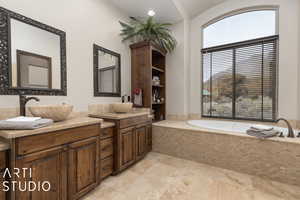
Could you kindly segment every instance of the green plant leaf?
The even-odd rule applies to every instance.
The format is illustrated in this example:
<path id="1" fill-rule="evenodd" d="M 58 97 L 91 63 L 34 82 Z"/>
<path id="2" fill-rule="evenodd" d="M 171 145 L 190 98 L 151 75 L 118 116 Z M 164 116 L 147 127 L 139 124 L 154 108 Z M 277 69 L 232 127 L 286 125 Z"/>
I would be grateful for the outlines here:
<path id="1" fill-rule="evenodd" d="M 137 42 L 142 41 L 150 41 L 164 49 L 168 52 L 170 52 L 174 50 L 177 44 L 177 43 L 176 39 L 172 36 L 171 30 L 168 28 L 173 24 L 169 23 L 159 23 L 155 22 L 154 18 L 150 17 L 145 20 L 140 20 L 136 18 L 132 17 L 131 16 L 129 24 L 120 21 L 120 24 L 122 28 L 121 31 L 120 36 L 122 37 L 122 41 L 130 40 L 133 41 Z"/>

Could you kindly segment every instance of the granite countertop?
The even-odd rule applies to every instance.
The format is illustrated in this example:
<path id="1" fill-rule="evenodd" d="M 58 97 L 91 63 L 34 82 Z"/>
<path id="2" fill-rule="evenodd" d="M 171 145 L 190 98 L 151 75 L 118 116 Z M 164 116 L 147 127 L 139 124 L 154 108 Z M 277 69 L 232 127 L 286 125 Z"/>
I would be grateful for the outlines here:
<path id="1" fill-rule="evenodd" d="M 2 137 L 6 139 L 10 139 L 28 136 L 33 135 L 46 133 L 56 131 L 72 128 L 73 128 L 90 125 L 103 123 L 102 119 L 91 118 L 87 117 L 74 117 L 76 118 L 71 118 L 64 121 L 55 123 L 49 126 L 33 130 L 0 130 L 0 137 Z"/>
<path id="2" fill-rule="evenodd" d="M 4 151 L 9 149 L 10 147 L 10 145 L 8 143 L 0 141 L 0 151 Z"/>
<path id="3" fill-rule="evenodd" d="M 126 113 L 107 113 L 93 114 L 89 114 L 90 117 L 101 118 L 110 119 L 114 119 L 118 120 L 123 119 L 135 117 L 146 115 L 149 115 L 149 111 L 132 111 L 134 112 Z"/>
<path id="4" fill-rule="evenodd" d="M 111 122 L 104 121 L 101 125 L 102 130 L 104 128 L 108 128 L 116 126 L 115 125 L 115 123 Z"/>

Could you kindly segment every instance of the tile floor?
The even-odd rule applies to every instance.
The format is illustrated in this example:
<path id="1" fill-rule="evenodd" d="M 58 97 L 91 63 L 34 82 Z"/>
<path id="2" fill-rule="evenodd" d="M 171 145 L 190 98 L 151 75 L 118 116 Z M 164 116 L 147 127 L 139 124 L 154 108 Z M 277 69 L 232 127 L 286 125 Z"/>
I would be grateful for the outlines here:
<path id="1" fill-rule="evenodd" d="M 117 176 L 110 177 L 102 182 L 98 188 L 82 199 L 86 200 L 300 200 L 300 187 L 292 186 L 280 183 L 265 180 L 252 176 L 210 166 L 157 153 L 150 153 L 146 158 L 121 174 Z"/>

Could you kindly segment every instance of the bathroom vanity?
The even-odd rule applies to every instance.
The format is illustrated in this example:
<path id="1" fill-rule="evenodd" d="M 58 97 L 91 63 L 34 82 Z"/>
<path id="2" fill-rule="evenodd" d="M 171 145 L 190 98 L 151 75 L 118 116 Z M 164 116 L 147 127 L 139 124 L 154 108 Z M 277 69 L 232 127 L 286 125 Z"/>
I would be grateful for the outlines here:
<path id="1" fill-rule="evenodd" d="M 114 168 L 113 174 L 117 174 L 124 170 L 135 163 L 142 159 L 152 148 L 152 121 L 149 116 L 149 112 L 133 112 L 124 114 L 112 113 L 105 113 L 97 115 L 96 114 L 90 115 L 94 117 L 98 117 L 111 122 L 115 123 L 115 133 L 116 131 L 114 147 L 115 151 Z"/>
<path id="2" fill-rule="evenodd" d="M 42 128 L 34 130 L 4 131 L 0 130 L 0 137 L 6 139 L 10 144 L 10 152 L 0 150 L 0 173 L 8 166 L 11 171 L 15 168 L 22 169 L 24 168 L 29 169 L 25 173 L 18 177 L 12 173 L 11 180 L 27 182 L 30 181 L 40 182 L 49 181 L 51 185 L 50 191 L 46 192 L 31 191 L 22 192 L 18 191 L 5 194 L 4 192 L 0 193 L 0 199 L 19 200 L 51 200 L 55 199 L 60 200 L 72 200 L 79 199 L 99 185 L 101 181 L 112 174 L 117 174 L 144 157 L 151 149 L 151 122 L 147 113 L 136 113 L 132 114 L 114 115 L 107 116 L 106 121 L 96 118 L 82 117 L 71 119 Z M 10 197 L 3 197 L 8 194 Z"/>
<path id="3" fill-rule="evenodd" d="M 21 181 L 35 181 L 35 183 L 49 181 L 51 185 L 51 189 L 47 192 L 29 191 L 23 192 L 18 191 L 10 193 L 10 199 L 24 200 L 47 199 L 78 199 L 85 194 L 97 186 L 100 182 L 101 173 L 100 168 L 100 142 L 101 124 L 102 120 L 87 118 L 80 118 L 57 123 L 48 127 L 34 130 L 18 131 L 0 131 L 0 135 L 10 141 L 11 148 L 10 151 L 10 170 L 16 168 L 20 169 L 25 168 L 33 171 L 24 173 L 18 177 L 12 173 L 12 180 Z"/>

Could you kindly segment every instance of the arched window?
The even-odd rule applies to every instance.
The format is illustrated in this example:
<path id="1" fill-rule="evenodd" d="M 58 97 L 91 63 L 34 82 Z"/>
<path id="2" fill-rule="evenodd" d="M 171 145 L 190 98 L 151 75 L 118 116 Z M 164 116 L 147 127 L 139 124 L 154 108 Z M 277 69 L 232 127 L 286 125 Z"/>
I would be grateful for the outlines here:
<path id="1" fill-rule="evenodd" d="M 277 23 L 277 10 L 266 9 L 268 10 L 254 10 L 223 17 L 206 26 L 203 30 L 203 39 L 202 60 L 203 65 L 202 74 L 202 117 L 208 117 L 260 120 L 265 121 L 274 121 L 277 116 L 277 50 L 278 46 Z"/>
<path id="2" fill-rule="evenodd" d="M 270 36 L 277 34 L 277 25 L 276 20 L 277 10 L 260 10 L 256 11 L 249 11 L 224 18 L 216 22 L 208 24 L 203 30 L 203 48 L 233 43 L 248 40 Z"/>

